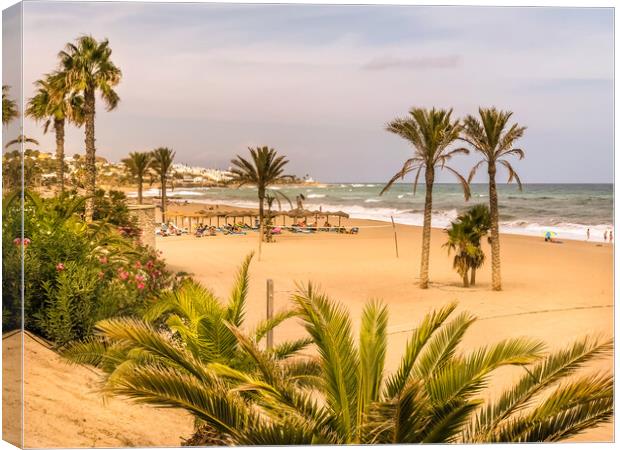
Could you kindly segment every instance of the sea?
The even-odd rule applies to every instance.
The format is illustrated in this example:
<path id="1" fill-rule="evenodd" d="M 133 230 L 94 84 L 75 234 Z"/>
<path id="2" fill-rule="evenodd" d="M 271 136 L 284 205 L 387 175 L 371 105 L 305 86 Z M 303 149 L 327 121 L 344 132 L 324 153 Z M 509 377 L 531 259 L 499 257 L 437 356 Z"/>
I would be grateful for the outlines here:
<path id="1" fill-rule="evenodd" d="M 499 184 L 498 189 L 501 232 L 542 237 L 548 230 L 557 233 L 557 239 L 585 240 L 589 228 L 591 241 L 603 241 L 604 232 L 613 229 L 613 184 L 524 184 L 521 192 L 515 184 Z M 397 224 L 422 225 L 425 193 L 422 185 L 414 195 L 411 183 L 397 183 L 388 191 L 380 196 L 383 183 L 332 183 L 271 187 L 290 198 L 295 208 L 295 197 L 301 193 L 306 198 L 302 205 L 307 209 L 329 211 L 344 211 L 354 218 L 390 222 L 392 216 Z M 475 204 L 488 202 L 488 184 L 471 184 L 472 195 L 469 201 L 465 201 L 459 184 L 435 184 L 433 191 L 432 227 L 445 228 L 463 211 Z M 216 187 L 178 188 L 169 192 L 169 197 L 194 203 L 234 205 L 243 208 L 257 208 L 256 188 L 249 186 L 238 188 L 224 188 Z M 159 189 L 145 190 L 146 197 L 159 195 Z M 283 200 L 282 210 L 290 209 L 290 205 Z"/>

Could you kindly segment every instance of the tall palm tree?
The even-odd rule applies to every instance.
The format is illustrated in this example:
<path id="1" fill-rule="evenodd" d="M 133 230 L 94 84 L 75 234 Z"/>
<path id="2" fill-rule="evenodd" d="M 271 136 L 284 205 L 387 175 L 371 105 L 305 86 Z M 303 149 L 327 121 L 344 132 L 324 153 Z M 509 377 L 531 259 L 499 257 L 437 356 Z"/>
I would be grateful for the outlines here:
<path id="1" fill-rule="evenodd" d="M 151 151 L 152 159 L 151 166 L 160 182 L 161 190 L 161 201 L 162 223 L 165 223 L 166 201 L 167 192 L 166 190 L 168 181 L 172 174 L 173 162 L 176 153 L 170 149 L 165 147 L 161 147 Z"/>
<path id="2" fill-rule="evenodd" d="M 111 59 L 112 50 L 107 39 L 99 42 L 90 35 L 83 35 L 76 39 L 75 43 L 68 43 L 63 51 L 59 53 L 61 69 L 65 76 L 65 81 L 68 89 L 83 96 L 84 102 L 85 145 L 87 174 L 86 187 L 88 197 L 85 210 L 85 217 L 87 221 L 92 221 L 94 206 L 94 197 L 96 189 L 96 163 L 95 132 L 96 92 L 100 94 L 108 111 L 115 109 L 120 100 L 118 95 L 113 88 L 120 82 L 122 74 L 120 69 L 115 65 Z"/>
<path id="3" fill-rule="evenodd" d="M 128 158 L 123 159 L 122 161 L 125 165 L 132 176 L 137 180 L 138 188 L 138 203 L 142 205 L 143 199 L 143 183 L 145 175 L 147 174 L 153 161 L 153 156 L 151 152 L 131 152 Z"/>
<path id="4" fill-rule="evenodd" d="M 64 193 L 64 154 L 65 124 L 68 119 L 80 127 L 83 122 L 83 97 L 67 89 L 64 73 L 57 72 L 52 74 L 48 74 L 42 79 L 34 83 L 37 89 L 35 96 L 29 99 L 25 114 L 37 121 L 43 121 L 44 133 L 48 132 L 49 126 L 53 123 L 56 141 L 57 178 L 60 185 L 60 191 Z"/>
<path id="5" fill-rule="evenodd" d="M 379 302 L 369 302 L 363 311 L 358 340 L 354 338 L 349 311 L 309 285 L 293 296 L 293 303 L 318 356 L 301 371 L 292 370 L 298 359 L 280 359 L 277 352 L 259 348 L 256 338 L 245 335 L 230 320 L 227 326 L 240 354 L 232 358 L 209 360 L 196 356 L 211 349 L 207 336 L 202 347 L 179 345 L 175 337 L 130 319 L 109 319 L 96 325 L 106 345 L 112 345 L 105 360 L 100 358 L 101 350 L 82 352 L 85 363 L 112 361 L 113 376 L 104 376 L 105 392 L 161 407 L 183 408 L 217 433 L 218 441 L 238 445 L 375 444 L 400 443 L 517 442 L 561 441 L 613 418 L 613 375 L 604 373 L 578 376 L 576 372 L 598 357 L 611 354 L 613 340 L 582 338 L 563 350 L 545 354 L 542 342 L 524 338 L 510 338 L 466 352 L 459 347 L 467 331 L 476 321 L 467 311 L 454 316 L 455 303 L 426 315 L 409 339 L 398 369 L 390 375 L 384 369 L 387 350 L 387 308 Z M 490 397 L 487 389 L 491 378 L 499 369 L 508 366 L 521 367 L 523 372 L 519 380 L 496 397 Z M 187 329 L 188 323 L 177 318 L 168 322 L 180 330 L 181 338 L 211 331 L 207 326 Z M 123 352 L 130 356 L 130 363 L 124 363 Z M 293 344 L 282 343 L 280 348 L 290 348 Z"/>
<path id="6" fill-rule="evenodd" d="M 238 155 L 231 162 L 234 167 L 230 170 L 233 175 L 230 182 L 237 183 L 239 187 L 246 184 L 252 184 L 256 185 L 258 191 L 259 209 L 259 237 L 258 258 L 260 261 L 262 246 L 262 242 L 264 238 L 264 203 L 268 186 L 279 182 L 285 179 L 291 178 L 291 176 L 283 174 L 284 166 L 289 163 L 284 156 L 280 155 L 272 148 L 263 145 L 263 147 L 249 148 L 251 159 L 249 160 Z"/>
<path id="7" fill-rule="evenodd" d="M 520 190 L 522 189 L 520 178 L 510 163 L 505 157 L 513 155 L 523 160 L 525 154 L 522 149 L 514 148 L 515 142 L 524 135 L 526 128 L 514 122 L 509 128 L 508 123 L 513 113 L 508 111 L 501 111 L 494 108 L 479 108 L 479 118 L 469 115 L 464 119 L 464 126 L 461 139 L 468 143 L 482 156 L 482 160 L 477 163 L 471 170 L 469 177 L 470 183 L 480 165 L 487 164 L 489 180 L 489 204 L 491 220 L 490 238 L 491 242 L 492 276 L 492 288 L 497 291 L 501 290 L 500 255 L 498 197 L 496 183 L 496 176 L 498 165 L 504 166 L 508 172 L 508 182 L 515 180 Z"/>
<path id="8" fill-rule="evenodd" d="M 18 113 L 17 106 L 15 100 L 11 99 L 8 95 L 11 86 L 6 85 L 2 85 L 2 121 L 3 125 L 7 125 L 14 119 L 18 117 Z"/>
<path id="9" fill-rule="evenodd" d="M 451 121 L 452 110 L 413 108 L 409 111 L 409 116 L 404 118 L 397 118 L 388 124 L 387 130 L 410 142 L 415 150 L 412 158 L 406 160 L 400 171 L 395 174 L 381 191 L 381 195 L 389 189 L 397 180 L 402 179 L 408 174 L 415 171 L 414 190 L 415 195 L 421 171 L 425 173 L 425 199 L 423 229 L 422 252 L 420 274 L 420 287 L 424 289 L 428 288 L 432 202 L 432 194 L 435 177 L 435 171 L 439 169 L 446 169 L 455 175 L 462 186 L 466 201 L 470 196 L 469 185 L 462 175 L 445 164 L 455 155 L 461 153 L 468 154 L 469 150 L 462 148 L 448 149 L 458 139 L 461 127 L 458 121 Z"/>

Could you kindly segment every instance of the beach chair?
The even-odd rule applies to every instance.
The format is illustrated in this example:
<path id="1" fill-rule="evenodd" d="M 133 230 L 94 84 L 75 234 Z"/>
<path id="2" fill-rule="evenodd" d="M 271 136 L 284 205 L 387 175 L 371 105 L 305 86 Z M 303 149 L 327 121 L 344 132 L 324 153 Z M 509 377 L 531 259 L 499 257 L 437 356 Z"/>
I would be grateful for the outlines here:
<path id="1" fill-rule="evenodd" d="M 348 232 L 348 234 L 358 234 L 359 230 L 359 228 L 357 227 L 352 227 Z"/>

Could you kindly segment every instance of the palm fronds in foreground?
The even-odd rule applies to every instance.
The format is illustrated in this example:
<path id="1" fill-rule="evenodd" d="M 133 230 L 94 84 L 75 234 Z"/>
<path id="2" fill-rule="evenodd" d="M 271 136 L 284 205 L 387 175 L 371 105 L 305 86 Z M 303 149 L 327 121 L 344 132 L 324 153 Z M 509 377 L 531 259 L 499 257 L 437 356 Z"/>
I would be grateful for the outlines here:
<path id="1" fill-rule="evenodd" d="M 209 442 L 244 445 L 421 443 L 558 441 L 610 420 L 613 413 L 612 375 L 576 377 L 574 373 L 590 361 L 611 352 L 612 341 L 584 337 L 562 351 L 545 354 L 542 342 L 526 338 L 508 339 L 464 353 L 458 346 L 476 318 L 465 312 L 455 313 L 456 303 L 427 314 L 410 337 L 398 369 L 389 375 L 384 369 L 387 347 L 387 307 L 376 301 L 365 305 L 358 338 L 354 337 L 348 311 L 308 284 L 294 295 L 295 313 L 301 320 L 310 338 L 281 344 L 271 351 L 258 347 L 265 330 L 293 313 L 283 313 L 275 320 L 261 325 L 248 335 L 241 331 L 249 258 L 240 271 L 231 299 L 226 307 L 215 301 L 211 293 L 195 284 L 185 285 L 180 293 L 172 294 L 147 315 L 149 320 L 169 314 L 166 323 L 172 333 L 156 329 L 152 322 L 125 319 L 107 320 L 97 325 L 103 339 L 70 349 L 67 355 L 76 362 L 89 363 L 107 369 L 103 390 L 108 393 L 126 396 L 142 403 L 188 410 L 208 432 Z M 504 366 L 522 367 L 523 374 L 519 381 L 490 402 L 482 399 L 492 373 Z M 294 355 L 311 342 L 316 351 L 316 357 Z"/>

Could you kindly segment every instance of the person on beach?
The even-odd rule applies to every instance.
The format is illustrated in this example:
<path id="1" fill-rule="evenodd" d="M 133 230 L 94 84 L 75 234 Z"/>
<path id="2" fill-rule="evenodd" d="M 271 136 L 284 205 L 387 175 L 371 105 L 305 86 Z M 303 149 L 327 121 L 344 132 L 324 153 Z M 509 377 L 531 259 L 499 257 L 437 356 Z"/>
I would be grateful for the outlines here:
<path id="1" fill-rule="evenodd" d="M 609 242 L 612 243 L 613 237 L 613 232 L 611 229 L 609 232 Z"/>
<path id="2" fill-rule="evenodd" d="M 586 240 L 589 241 L 590 237 L 590 230 L 591 229 L 587 228 L 587 232 L 586 233 L 587 236 Z"/>
<path id="3" fill-rule="evenodd" d="M 607 242 L 607 230 L 605 230 L 604 235 L 604 241 Z"/>

